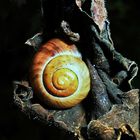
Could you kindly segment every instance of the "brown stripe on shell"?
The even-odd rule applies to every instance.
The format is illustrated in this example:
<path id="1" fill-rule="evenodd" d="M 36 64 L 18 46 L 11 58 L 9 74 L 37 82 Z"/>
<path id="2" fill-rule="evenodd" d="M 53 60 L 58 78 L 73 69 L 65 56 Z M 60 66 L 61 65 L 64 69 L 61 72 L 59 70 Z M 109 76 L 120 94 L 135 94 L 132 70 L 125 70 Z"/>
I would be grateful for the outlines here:
<path id="1" fill-rule="evenodd" d="M 62 41 L 58 39 L 52 39 L 45 44 L 40 47 L 39 51 L 35 54 L 32 65 L 31 72 L 31 83 L 35 93 L 38 94 L 38 95 L 44 102 L 57 108 L 67 108 L 71 107 L 75 105 L 85 98 L 89 89 L 90 83 L 90 81 L 87 81 L 88 85 L 87 87 L 83 86 L 81 86 L 82 90 L 80 94 L 78 93 L 75 94 L 68 97 L 62 98 L 63 97 L 59 98 L 54 96 L 48 93 L 49 92 L 45 89 L 43 81 L 44 70 L 45 66 L 50 59 L 50 58 L 55 57 L 55 55 L 59 56 L 58 54 L 64 55 L 63 54 L 63 52 L 68 52 L 68 54 L 66 53 L 64 53 L 65 56 L 70 54 L 70 55 L 74 57 L 78 57 L 77 54 L 79 53 L 75 45 L 69 45 Z M 79 60 L 75 63 L 79 65 L 80 64 L 80 69 L 78 68 L 81 74 L 88 68 L 83 68 L 83 66 L 81 58 L 79 58 Z M 84 82 L 86 81 L 85 74 L 81 76 L 83 77 L 82 80 L 84 77 Z M 60 64 L 64 62 L 59 60 Z M 89 73 L 87 72 L 88 73 L 87 75 L 89 76 Z M 73 63 L 72 63 L 71 64 L 75 64 Z M 70 64 L 68 65 L 70 66 Z M 83 85 L 82 83 L 81 85 Z M 80 60 L 80 63 L 79 62 Z"/>

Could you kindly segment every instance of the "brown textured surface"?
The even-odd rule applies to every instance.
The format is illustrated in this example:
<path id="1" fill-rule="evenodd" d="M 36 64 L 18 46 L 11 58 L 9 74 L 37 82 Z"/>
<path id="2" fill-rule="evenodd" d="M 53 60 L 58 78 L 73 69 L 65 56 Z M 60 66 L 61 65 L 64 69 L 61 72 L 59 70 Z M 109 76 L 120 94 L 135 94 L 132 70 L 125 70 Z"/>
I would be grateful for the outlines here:
<path id="1" fill-rule="evenodd" d="M 95 120 L 92 120 L 88 121 L 87 117 L 89 112 L 87 112 L 86 108 L 84 108 L 83 104 L 78 105 L 70 109 L 64 110 L 57 110 L 47 109 L 40 104 L 38 103 L 32 103 L 33 96 L 29 86 L 27 86 L 28 82 L 17 82 L 13 85 L 15 85 L 14 97 L 15 103 L 21 110 L 23 112 L 30 118 L 34 120 L 37 120 L 41 122 L 46 125 L 53 127 L 53 126 L 65 132 L 67 132 L 72 133 L 74 138 L 81 139 L 88 139 L 113 140 L 117 140 L 122 137 L 126 133 L 130 138 L 132 135 L 132 140 L 134 139 L 135 140 L 135 137 L 139 140 L 140 137 L 138 133 L 139 125 L 139 90 L 132 90 L 127 93 L 124 93 L 124 97 L 123 104 L 121 105 L 113 105 L 110 111 L 99 118 Z M 124 132 L 122 127 L 126 127 L 126 131 Z M 23 92 L 18 92 L 20 91 L 21 88 Z M 83 136 L 87 137 L 89 138 L 83 138 Z M 131 131 L 128 129 L 132 129 Z"/>

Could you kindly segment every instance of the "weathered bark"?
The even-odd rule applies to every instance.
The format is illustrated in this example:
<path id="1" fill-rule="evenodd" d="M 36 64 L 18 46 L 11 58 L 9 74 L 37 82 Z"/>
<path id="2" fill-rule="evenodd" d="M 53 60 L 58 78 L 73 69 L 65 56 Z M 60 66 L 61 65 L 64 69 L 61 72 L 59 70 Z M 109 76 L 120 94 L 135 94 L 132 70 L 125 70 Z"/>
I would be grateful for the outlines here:
<path id="1" fill-rule="evenodd" d="M 70 42 L 75 43 L 82 54 L 84 62 L 86 62 L 90 72 L 91 80 L 91 89 L 87 99 L 75 107 L 65 110 L 56 110 L 47 108 L 38 101 L 33 93 L 35 93 L 30 86 L 28 79 L 24 82 L 14 82 L 14 100 L 16 105 L 26 114 L 31 118 L 36 119 L 47 125 L 55 126 L 56 128 L 63 129 L 66 133 L 68 132 L 72 134 L 73 138 L 78 139 L 114 140 L 118 140 L 127 138 L 135 140 L 135 139 L 140 140 L 140 135 L 135 131 L 138 131 L 139 117 L 139 90 L 131 88 L 131 80 L 137 75 L 138 68 L 136 63 L 124 57 L 115 50 L 110 34 L 109 25 L 107 18 L 107 14 L 103 0 L 82 1 L 82 5 L 76 5 L 75 0 L 52 0 L 42 0 L 42 5 L 44 26 L 42 32 L 36 35 L 25 43 L 32 46 L 37 51 L 41 44 L 47 41 L 51 38 L 57 37 Z"/>

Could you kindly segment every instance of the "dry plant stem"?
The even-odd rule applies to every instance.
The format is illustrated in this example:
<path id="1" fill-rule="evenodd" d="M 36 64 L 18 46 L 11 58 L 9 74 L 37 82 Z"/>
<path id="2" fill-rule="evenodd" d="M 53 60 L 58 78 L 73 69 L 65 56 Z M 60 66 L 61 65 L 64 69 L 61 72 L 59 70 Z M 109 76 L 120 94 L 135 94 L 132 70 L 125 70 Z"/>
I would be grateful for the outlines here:
<path id="1" fill-rule="evenodd" d="M 96 24 L 99 26 L 100 30 L 102 30 L 104 26 L 105 22 L 105 21 L 107 18 L 107 12 L 105 6 L 104 0 L 92 0 L 91 7 L 91 11 L 92 17 Z"/>
<path id="2" fill-rule="evenodd" d="M 87 63 L 91 73 L 90 72 L 91 76 L 91 87 L 94 87 L 92 88 L 91 89 L 92 109 L 92 116 L 93 118 L 91 119 L 96 119 L 103 115 L 110 110 L 110 109 L 112 105 L 112 104 L 109 99 L 106 89 L 106 88 L 97 72 L 97 71 L 94 67 L 94 65 L 93 67 L 89 61 Z M 97 106 L 97 108 L 94 107 Z"/>

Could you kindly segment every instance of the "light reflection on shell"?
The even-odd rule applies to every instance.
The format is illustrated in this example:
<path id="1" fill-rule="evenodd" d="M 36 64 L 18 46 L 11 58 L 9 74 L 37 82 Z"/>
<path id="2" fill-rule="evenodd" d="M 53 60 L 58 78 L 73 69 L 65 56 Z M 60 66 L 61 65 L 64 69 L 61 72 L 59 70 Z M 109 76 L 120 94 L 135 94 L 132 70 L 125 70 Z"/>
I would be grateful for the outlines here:
<path id="1" fill-rule="evenodd" d="M 90 80 L 89 71 L 86 65 L 82 60 L 81 55 L 78 51 L 75 45 L 69 45 L 59 39 L 53 39 L 42 45 L 40 49 L 35 55 L 33 59 L 33 63 L 32 64 L 30 78 L 31 84 L 34 90 L 34 91 L 43 102 L 53 107 L 58 108 L 69 108 L 74 106 L 82 101 L 87 95 L 90 89 Z"/>

